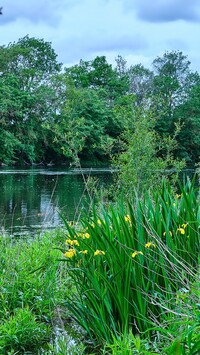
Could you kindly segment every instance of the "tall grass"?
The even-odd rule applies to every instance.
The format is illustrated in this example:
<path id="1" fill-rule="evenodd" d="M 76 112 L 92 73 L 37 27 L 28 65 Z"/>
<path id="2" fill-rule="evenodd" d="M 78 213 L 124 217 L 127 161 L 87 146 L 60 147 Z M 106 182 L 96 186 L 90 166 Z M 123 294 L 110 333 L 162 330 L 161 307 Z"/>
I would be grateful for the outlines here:
<path id="1" fill-rule="evenodd" d="M 168 184 L 163 181 L 161 191 L 150 190 L 140 199 L 135 192 L 132 200 L 126 205 L 122 202 L 104 209 L 97 213 L 94 209 L 91 215 L 82 218 L 80 231 L 72 227 L 66 222 L 67 232 L 64 260 L 68 263 L 68 270 L 76 286 L 77 296 L 66 299 L 66 304 L 75 320 L 86 330 L 91 339 L 96 340 L 100 343 L 106 341 L 110 343 L 120 336 L 126 337 L 131 332 L 135 334 L 148 333 L 150 328 L 160 327 L 161 323 L 170 321 L 171 315 L 177 315 L 188 318 L 188 314 L 180 314 L 177 304 L 178 295 L 183 292 L 189 290 L 196 277 L 198 268 L 199 248 L 199 233 L 200 211 L 194 184 L 189 181 L 183 186 L 180 185 L 180 195 L 175 195 Z"/>
<path id="2" fill-rule="evenodd" d="M 20 354 L 25 353 L 31 349 L 36 354 L 36 350 L 41 347 L 43 343 L 49 341 L 52 331 L 52 325 L 57 316 L 57 309 L 61 303 L 61 301 L 71 287 L 64 268 L 67 265 L 58 265 L 57 261 L 60 255 L 59 251 L 55 248 L 60 242 L 60 238 L 59 231 L 52 233 L 48 233 L 40 237 L 31 238 L 24 240 L 14 240 L 13 238 L 5 236 L 0 236 L 0 354 Z"/>

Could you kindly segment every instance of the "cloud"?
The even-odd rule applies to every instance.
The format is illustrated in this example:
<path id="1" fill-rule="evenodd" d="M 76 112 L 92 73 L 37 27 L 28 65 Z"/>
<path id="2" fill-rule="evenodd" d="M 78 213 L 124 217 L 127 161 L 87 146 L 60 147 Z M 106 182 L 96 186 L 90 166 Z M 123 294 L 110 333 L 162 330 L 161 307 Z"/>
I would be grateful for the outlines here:
<path id="1" fill-rule="evenodd" d="M 185 0 L 152 0 L 154 1 L 146 0 L 135 0 L 135 3 L 131 0 L 125 0 L 124 4 L 126 8 L 132 9 L 136 10 L 137 15 L 139 19 L 150 22 L 169 22 L 173 21 L 182 20 L 192 22 L 200 21 L 200 5 L 198 0 L 191 0 L 193 1 Z"/>
<path id="2" fill-rule="evenodd" d="M 87 44 L 88 50 L 96 51 L 96 50 L 100 51 L 127 50 L 135 51 L 147 48 L 148 47 L 148 43 L 145 38 L 140 35 L 133 35 L 123 34 L 125 35 L 111 36 L 107 36 L 100 38 L 97 40 L 93 39 L 92 43 Z"/>
<path id="3" fill-rule="evenodd" d="M 1 20 L 0 24 L 2 25 L 8 23 L 14 22 L 19 20 L 28 20 L 33 23 L 41 22 L 46 23 L 50 25 L 56 25 L 61 17 L 62 12 L 72 8 L 74 6 L 82 0 L 39 0 L 41 1 L 30 0 L 26 1 L 22 0 L 12 1 L 14 0 L 2 0 L 1 4 L 3 7 L 3 16 L 1 16 Z"/>
<path id="4" fill-rule="evenodd" d="M 167 48 L 171 49 L 172 50 L 177 50 L 177 49 L 185 52 L 188 51 L 189 47 L 189 46 L 186 41 L 182 40 L 184 39 L 179 39 L 175 37 L 174 38 L 170 38 L 166 40 Z"/>
<path id="5" fill-rule="evenodd" d="M 0 4 L 3 8 L 3 16 L 0 16 L 0 43 L 5 45 L 29 34 L 30 37 L 42 38 L 46 41 L 50 42 L 58 55 L 58 60 L 66 64 L 74 64 L 81 59 L 90 60 L 97 55 L 104 55 L 112 59 L 119 54 L 128 59 L 129 63 L 140 60 L 144 63 L 167 50 L 178 50 L 186 51 L 195 67 L 200 69 L 197 41 L 200 31 L 200 0 L 76 0 L 0 0 Z"/>
<path id="6" fill-rule="evenodd" d="M 89 34 L 84 37 L 75 36 L 70 37 L 59 42 L 59 46 L 55 49 L 60 53 L 62 62 L 71 62 L 90 57 L 95 53 L 98 53 L 98 55 L 104 55 L 107 53 L 117 52 L 118 53 L 137 53 L 142 50 L 146 49 L 148 47 L 148 43 L 145 38 L 140 35 L 115 35 L 117 36 L 109 35 L 101 35 L 97 36 Z"/>

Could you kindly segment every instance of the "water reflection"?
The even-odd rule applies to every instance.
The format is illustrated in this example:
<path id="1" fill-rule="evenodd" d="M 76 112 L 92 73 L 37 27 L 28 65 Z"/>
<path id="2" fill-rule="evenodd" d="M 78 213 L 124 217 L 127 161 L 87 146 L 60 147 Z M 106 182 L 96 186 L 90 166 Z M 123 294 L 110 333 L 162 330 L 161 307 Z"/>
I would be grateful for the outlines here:
<path id="1" fill-rule="evenodd" d="M 54 169 L 1 169 L 0 171 L 0 184 L 1 188 L 0 209 L 0 229 L 14 235 L 25 234 L 41 229 L 54 228 L 62 224 L 60 216 L 60 212 L 64 213 L 68 220 L 73 220 L 74 216 L 77 211 L 77 206 L 79 206 L 79 210 L 87 206 L 87 194 L 84 190 L 83 172 L 85 179 L 91 176 L 99 179 L 99 186 L 106 185 L 110 183 L 112 179 L 111 171 L 107 169 L 83 169 L 81 173 L 80 170 Z"/>

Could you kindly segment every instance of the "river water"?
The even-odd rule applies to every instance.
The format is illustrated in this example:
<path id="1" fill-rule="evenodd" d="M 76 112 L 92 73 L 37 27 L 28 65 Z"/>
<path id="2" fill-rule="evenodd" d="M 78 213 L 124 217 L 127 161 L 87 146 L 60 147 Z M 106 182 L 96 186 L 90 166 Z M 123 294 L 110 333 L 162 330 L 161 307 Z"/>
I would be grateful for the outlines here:
<path id="1" fill-rule="evenodd" d="M 63 168 L 31 168 L 27 169 L 5 168 L 0 168 L 0 185 L 1 189 L 0 198 L 0 233 L 7 233 L 14 236 L 20 236 L 58 227 L 62 225 L 62 219 L 60 214 L 63 214 L 67 220 L 73 220 L 77 218 L 80 211 L 88 206 L 89 201 L 89 197 L 85 187 L 84 181 L 90 179 L 90 183 L 95 178 L 97 189 L 110 185 L 112 180 L 112 171 L 108 169 L 75 169 L 71 170 Z"/>

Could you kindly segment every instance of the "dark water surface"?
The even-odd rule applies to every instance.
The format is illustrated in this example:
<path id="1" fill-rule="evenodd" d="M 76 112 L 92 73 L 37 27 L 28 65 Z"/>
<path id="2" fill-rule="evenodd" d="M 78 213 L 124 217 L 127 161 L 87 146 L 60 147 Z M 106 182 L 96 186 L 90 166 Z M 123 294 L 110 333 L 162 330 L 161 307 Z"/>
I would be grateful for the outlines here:
<path id="1" fill-rule="evenodd" d="M 60 216 L 60 212 L 66 216 L 67 220 L 73 220 L 83 208 L 87 206 L 89 200 L 88 195 L 85 189 L 84 179 L 91 177 L 97 179 L 97 188 L 99 189 L 104 186 L 109 186 L 112 180 L 112 171 L 108 169 L 76 169 L 71 170 L 63 168 L 39 168 L 20 169 L 12 168 L 0 168 L 0 185 L 1 189 L 0 196 L 0 233 L 5 232 L 17 236 L 57 227 L 62 225 L 62 220 Z"/>

